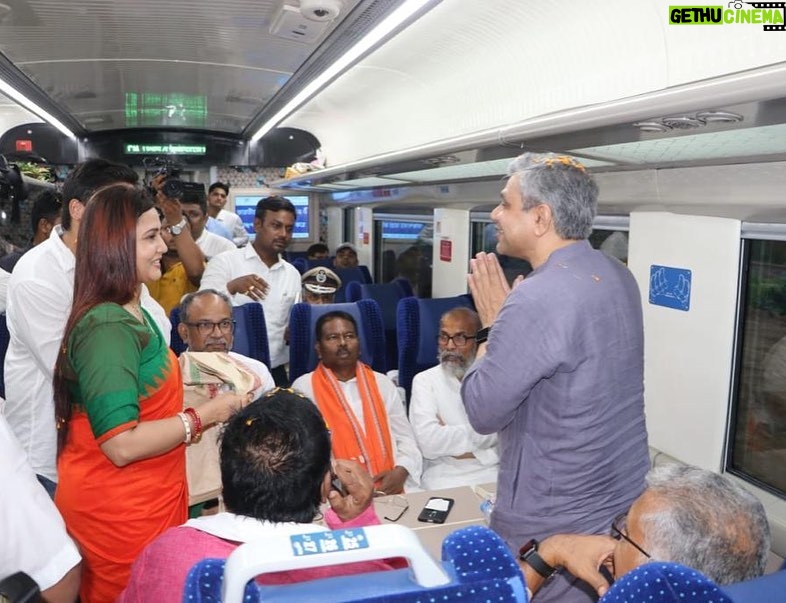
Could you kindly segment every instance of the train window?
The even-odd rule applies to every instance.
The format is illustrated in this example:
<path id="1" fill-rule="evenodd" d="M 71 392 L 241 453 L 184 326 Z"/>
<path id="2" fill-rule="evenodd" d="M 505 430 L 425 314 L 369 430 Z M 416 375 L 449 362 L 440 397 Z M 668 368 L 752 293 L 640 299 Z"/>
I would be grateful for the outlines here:
<path id="1" fill-rule="evenodd" d="M 600 228 L 594 228 L 588 240 L 594 248 L 599 249 L 627 263 L 628 241 L 628 233 L 624 230 Z M 495 251 L 496 245 L 496 230 L 494 225 L 490 220 L 472 220 L 471 232 L 472 240 L 472 249 L 471 253 L 473 256 L 480 251 L 491 252 Z M 522 274 L 526 275 L 531 271 L 531 267 L 527 261 L 509 256 L 499 255 L 498 257 L 509 283 L 513 282 L 518 275 Z"/>
<path id="2" fill-rule="evenodd" d="M 786 241 L 760 240 L 745 240 L 743 245 L 744 281 L 741 286 L 744 293 L 738 329 L 739 348 L 734 390 L 734 399 L 727 470 L 781 495 L 786 497 L 786 473 L 783 468 L 786 463 Z"/>
<path id="3" fill-rule="evenodd" d="M 431 297 L 433 234 L 433 217 L 402 217 L 394 215 L 375 217 L 375 247 L 378 251 L 375 269 L 378 282 L 385 283 L 397 278 L 404 278 L 409 281 L 416 296 L 426 298 Z"/>

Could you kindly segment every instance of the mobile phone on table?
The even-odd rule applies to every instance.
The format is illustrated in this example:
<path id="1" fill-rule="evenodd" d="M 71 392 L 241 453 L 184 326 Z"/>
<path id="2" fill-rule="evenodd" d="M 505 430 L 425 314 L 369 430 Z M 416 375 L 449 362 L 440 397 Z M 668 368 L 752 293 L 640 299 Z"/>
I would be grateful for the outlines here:
<path id="1" fill-rule="evenodd" d="M 454 499 L 442 497 L 431 497 L 427 502 L 418 517 L 418 521 L 431 523 L 442 524 L 446 521 L 448 515 L 454 503 Z"/>

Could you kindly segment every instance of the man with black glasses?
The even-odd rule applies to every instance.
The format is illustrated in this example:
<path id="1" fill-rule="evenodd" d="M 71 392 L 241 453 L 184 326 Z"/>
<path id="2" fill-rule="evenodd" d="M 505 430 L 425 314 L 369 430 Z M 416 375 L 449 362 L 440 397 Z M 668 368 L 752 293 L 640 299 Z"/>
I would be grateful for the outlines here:
<path id="1" fill-rule="evenodd" d="M 726 478 L 706 470 L 679 464 L 667 464 L 654 469 L 646 476 L 647 488 L 626 513 L 617 517 L 611 525 L 610 536 L 556 534 L 539 543 L 532 541 L 525 544 L 520 553 L 520 563 L 525 575 L 528 588 L 535 592 L 554 573 L 562 568 L 591 585 L 602 596 L 610 585 L 598 569 L 602 566 L 616 578 L 643 564 L 653 561 L 670 561 L 696 569 L 720 585 L 735 583 L 761 576 L 764 572 L 770 548 L 770 531 L 763 505 L 756 497 Z"/>
<path id="2" fill-rule="evenodd" d="M 499 463 L 497 434 L 481 435 L 471 427 L 461 399 L 461 381 L 475 359 L 477 347 L 475 340 L 476 334 L 482 327 L 477 313 L 465 306 L 449 310 L 441 318 L 438 339 L 438 365 L 414 376 L 410 405 L 410 421 L 424 459 L 421 484 L 426 490 L 496 482 Z"/>
<path id="3" fill-rule="evenodd" d="M 254 399 L 275 387 L 270 371 L 262 362 L 231 351 L 235 324 L 229 299 L 225 294 L 210 288 L 189 294 L 182 300 L 180 308 L 180 322 L 178 326 L 178 332 L 183 341 L 188 345 L 188 352 L 226 352 L 234 359 L 258 375 L 261 381 L 261 387 L 254 391 Z"/>

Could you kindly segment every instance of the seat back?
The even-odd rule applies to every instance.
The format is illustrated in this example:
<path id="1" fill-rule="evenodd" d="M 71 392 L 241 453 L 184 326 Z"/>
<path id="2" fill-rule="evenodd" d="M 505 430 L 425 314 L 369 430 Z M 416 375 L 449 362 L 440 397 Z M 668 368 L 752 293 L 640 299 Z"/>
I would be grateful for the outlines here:
<path id="1" fill-rule="evenodd" d="M 412 383 L 415 374 L 436 365 L 438 345 L 437 338 L 441 316 L 450 309 L 462 306 L 475 309 L 470 295 L 461 295 L 453 297 L 426 299 L 411 297 L 402 298 L 398 303 L 397 312 L 398 360 L 398 385 L 404 388 L 408 402 L 410 396 Z"/>
<path id="2" fill-rule="evenodd" d="M 734 603 L 757 603 L 767 601 L 775 601 L 782 600 L 786 592 L 786 568 L 754 579 L 738 583 L 722 586 L 721 589 Z"/>
<path id="3" fill-rule="evenodd" d="M 366 266 L 358 266 L 350 268 L 331 268 L 341 280 L 342 286 L 336 291 L 335 298 L 335 303 L 342 303 L 350 300 L 345 296 L 348 284 L 352 282 L 371 283 L 372 281 L 369 270 Z"/>
<path id="4" fill-rule="evenodd" d="M 302 303 L 295 304 L 291 310 L 289 325 L 290 355 L 289 376 L 291 382 L 306 373 L 313 371 L 318 362 L 315 347 L 316 339 L 315 330 L 317 319 L 330 311 L 345 311 L 354 317 L 357 324 L 360 347 L 360 359 L 374 370 L 382 373 L 386 372 L 385 357 L 385 335 L 380 308 L 376 301 L 368 299 L 352 303 L 341 303 L 318 305 Z"/>
<path id="5" fill-rule="evenodd" d="M 671 562 L 649 562 L 635 568 L 616 580 L 605 595 L 600 599 L 600 603 L 682 603 L 688 601 L 698 603 L 733 603 L 712 580 L 698 571 L 683 565 Z"/>
<path id="6" fill-rule="evenodd" d="M 0 397 L 5 398 L 4 371 L 4 360 L 10 341 L 10 333 L 7 324 L 7 318 L 5 313 L 0 313 Z"/>
<path id="7" fill-rule="evenodd" d="M 269 347 L 263 306 L 257 303 L 251 303 L 238 306 L 233 306 L 232 311 L 236 324 L 233 341 L 232 351 L 260 361 L 270 368 L 270 362 Z M 177 356 L 187 349 L 187 345 L 180 336 L 177 328 L 180 322 L 180 307 L 174 307 L 169 315 L 172 326 L 170 346 Z"/>
<path id="8" fill-rule="evenodd" d="M 439 565 L 424 551 L 414 532 L 403 526 L 387 524 L 361 528 L 276 537 L 241 545 L 226 560 L 210 559 L 200 561 L 188 572 L 183 599 L 195 603 L 223 601 L 227 603 L 253 603 L 270 600 L 284 603 L 317 600 L 323 602 L 394 602 L 476 600 L 481 592 L 483 601 L 527 601 L 522 573 L 502 540 L 487 528 L 475 526 L 454 532 L 443 542 L 443 562 Z M 410 568 L 330 578 L 277 586 L 261 585 L 251 580 L 262 573 L 320 567 L 401 556 L 409 561 Z"/>
<path id="9" fill-rule="evenodd" d="M 356 282 L 350 282 L 346 289 L 347 301 L 354 302 L 363 299 L 374 299 L 379 304 L 381 311 L 386 340 L 386 367 L 388 371 L 398 367 L 397 313 L 398 302 L 405 297 L 412 296 L 412 291 L 410 283 L 404 279 L 396 279 L 390 283 L 380 284 L 372 284 Z"/>

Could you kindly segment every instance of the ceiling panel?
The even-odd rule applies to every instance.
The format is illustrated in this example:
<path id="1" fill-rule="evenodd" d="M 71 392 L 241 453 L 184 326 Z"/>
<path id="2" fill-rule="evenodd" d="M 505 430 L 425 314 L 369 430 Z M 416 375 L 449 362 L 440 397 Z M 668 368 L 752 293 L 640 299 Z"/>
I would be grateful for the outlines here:
<path id="1" fill-rule="evenodd" d="M 87 131 L 136 126 L 124 115 L 129 95 L 167 95 L 155 121 L 153 107 L 144 107 L 150 125 L 169 127 L 195 127 L 240 134 L 287 83 L 299 77 L 301 66 L 319 64 L 319 56 L 361 37 L 402 0 L 341 0 L 343 7 L 337 18 L 323 25 L 300 17 L 298 0 L 166 0 L 6 0 L 0 4 L 0 50 L 12 75 L 32 83 L 55 102 L 56 108 L 73 115 Z M 312 44 L 272 34 L 271 27 L 283 12 L 321 33 Z M 182 95 L 186 109 L 199 104 L 201 117 L 179 123 L 173 118 L 170 99 Z M 330 35 L 348 28 L 349 35 Z M 175 114 L 184 108 L 175 106 Z"/>

